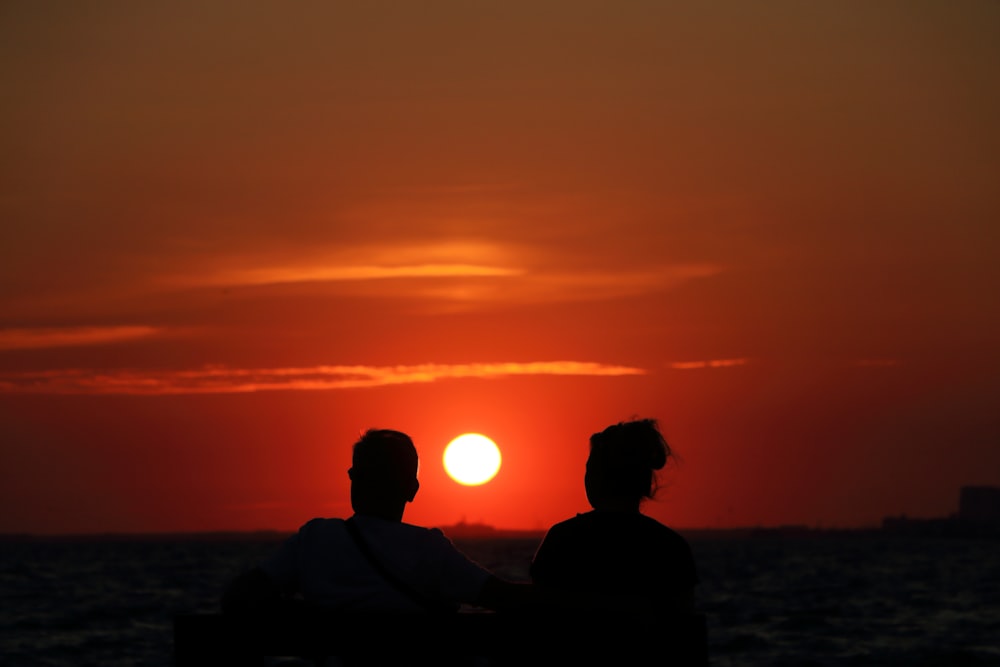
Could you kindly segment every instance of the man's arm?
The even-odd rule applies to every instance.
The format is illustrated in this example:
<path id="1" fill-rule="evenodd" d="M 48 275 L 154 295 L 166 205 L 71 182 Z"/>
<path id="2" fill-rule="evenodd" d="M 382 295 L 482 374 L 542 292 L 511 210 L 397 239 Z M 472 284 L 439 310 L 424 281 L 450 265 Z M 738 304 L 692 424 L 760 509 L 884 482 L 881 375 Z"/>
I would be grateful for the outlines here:
<path id="1" fill-rule="evenodd" d="M 280 589 L 275 583 L 263 570 L 258 567 L 240 575 L 232 581 L 223 593 L 221 601 L 222 612 L 226 614 L 239 613 L 249 613 L 275 610 L 283 599 Z"/>
<path id="2" fill-rule="evenodd" d="M 530 583 L 520 583 L 503 580 L 495 576 L 490 576 L 481 589 L 479 597 L 473 604 L 495 611 L 521 611 L 533 609 L 539 604 L 539 592 L 536 586 Z"/>

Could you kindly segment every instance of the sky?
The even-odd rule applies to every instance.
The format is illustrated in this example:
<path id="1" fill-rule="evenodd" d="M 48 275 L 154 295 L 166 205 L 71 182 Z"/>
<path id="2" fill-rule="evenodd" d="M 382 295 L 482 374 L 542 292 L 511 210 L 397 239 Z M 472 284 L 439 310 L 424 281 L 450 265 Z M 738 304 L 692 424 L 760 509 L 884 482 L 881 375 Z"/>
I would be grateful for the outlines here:
<path id="1" fill-rule="evenodd" d="M 956 512 L 961 485 L 1000 485 L 1000 4 L 990 1 L 692 3 L 581 0 L 377 2 L 9 2 L 0 9 L 0 388 L 0 532 L 67 533 L 293 529 L 313 516 L 347 516 L 350 446 L 367 427 L 409 432 L 421 456 L 421 489 L 404 520 L 428 526 L 477 521 L 508 529 L 541 529 L 587 509 L 582 476 L 591 433 L 632 417 L 656 418 L 676 454 L 643 511 L 677 528 L 799 524 L 827 527 L 874 526 L 885 516 L 940 517 Z M 457 485 L 442 470 L 443 447 L 464 431 L 494 438 L 504 459 L 495 480 L 476 488 Z"/>

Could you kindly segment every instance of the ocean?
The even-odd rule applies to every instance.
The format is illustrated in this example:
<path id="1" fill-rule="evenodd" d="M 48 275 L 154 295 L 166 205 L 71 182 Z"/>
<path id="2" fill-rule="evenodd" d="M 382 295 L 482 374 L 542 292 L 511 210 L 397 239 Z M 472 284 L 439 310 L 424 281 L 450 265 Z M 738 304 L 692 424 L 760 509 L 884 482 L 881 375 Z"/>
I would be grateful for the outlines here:
<path id="1" fill-rule="evenodd" d="M 918 667 L 1000 665 L 1000 540 L 887 535 L 873 532 L 753 536 L 695 535 L 689 537 L 701 578 L 696 604 L 707 618 L 711 666 L 838 666 L 913 665 Z M 216 611 L 221 589 L 233 575 L 249 567 L 276 546 L 275 536 L 246 535 L 193 538 L 167 537 L 132 538 L 10 539 L 0 541 L 0 666 L 171 666 L 173 614 Z M 524 581 L 537 538 L 455 540 L 475 560 L 505 577 Z M 669 646 L 657 655 L 669 656 Z"/>

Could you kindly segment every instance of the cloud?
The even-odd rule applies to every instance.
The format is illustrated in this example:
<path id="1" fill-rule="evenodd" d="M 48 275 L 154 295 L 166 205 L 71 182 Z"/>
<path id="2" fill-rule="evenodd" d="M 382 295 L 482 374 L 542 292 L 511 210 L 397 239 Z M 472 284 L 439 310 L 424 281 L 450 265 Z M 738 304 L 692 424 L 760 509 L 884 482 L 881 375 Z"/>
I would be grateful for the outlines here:
<path id="1" fill-rule="evenodd" d="M 714 263 L 682 263 L 618 268 L 585 264 L 571 249 L 555 256 L 551 250 L 525 244 L 450 239 L 431 242 L 368 244 L 349 244 L 290 254 L 279 251 L 277 255 L 213 256 L 210 263 L 179 274 L 161 275 L 161 283 L 176 287 L 248 287 L 310 283 L 332 285 L 340 292 L 407 298 L 447 307 L 478 308 L 500 303 L 543 303 L 604 300 L 672 289 L 687 282 L 720 274 L 725 268 Z"/>
<path id="2" fill-rule="evenodd" d="M 218 274 L 208 281 L 220 285 L 267 285 L 304 282 L 336 282 L 378 280 L 406 278 L 477 277 L 497 277 L 517 275 L 523 272 L 519 269 L 469 264 L 418 264 L 414 265 L 390 266 L 371 265 L 276 267 L 235 270 Z"/>
<path id="3" fill-rule="evenodd" d="M 501 277 L 519 275 L 525 272 L 516 262 L 513 249 L 503 244 L 477 241 L 444 240 L 436 242 L 338 244 L 334 247 L 279 249 L 266 254 L 221 255 L 213 254 L 203 266 L 189 266 L 185 273 L 162 276 L 161 281 L 169 285 L 190 286 L 251 286 L 311 282 L 350 283 L 399 279 L 487 277 Z"/>
<path id="4" fill-rule="evenodd" d="M 96 345 L 123 342 L 151 336 L 160 332 L 158 328 L 147 326 L 112 326 L 108 327 L 25 328 L 11 329 L 0 329 L 0 350 L 40 349 L 45 348 Z"/>
<path id="5" fill-rule="evenodd" d="M 218 367 L 176 371 L 137 371 L 133 370 L 99 371 L 75 369 L 12 373 L 0 373 L 0 393 L 36 394 L 139 395 L 213 394 L 284 390 L 329 390 L 427 383 L 450 379 L 479 378 L 485 379 L 533 375 L 568 376 L 625 376 L 646 374 L 646 370 L 640 368 L 579 361 L 549 361 L 460 364 L 433 364 L 382 366 L 364 366 L 358 365 L 249 369 Z"/>
<path id="6" fill-rule="evenodd" d="M 741 366 L 750 362 L 745 358 L 735 358 L 733 359 L 720 359 L 684 362 L 675 362 L 668 364 L 669 368 L 677 370 L 711 369 Z"/>

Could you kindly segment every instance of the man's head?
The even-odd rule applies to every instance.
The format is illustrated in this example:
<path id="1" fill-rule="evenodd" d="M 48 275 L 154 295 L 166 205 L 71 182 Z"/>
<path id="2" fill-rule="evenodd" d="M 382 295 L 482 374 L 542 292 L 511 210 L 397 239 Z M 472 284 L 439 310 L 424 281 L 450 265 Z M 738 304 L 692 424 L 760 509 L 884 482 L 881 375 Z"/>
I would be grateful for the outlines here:
<path id="1" fill-rule="evenodd" d="M 351 468 L 348 472 L 351 482 L 351 497 L 353 509 L 357 513 L 400 519 L 406 503 L 412 501 L 419 487 L 417 476 L 418 459 L 415 447 L 410 437 L 402 432 L 384 429 L 370 429 L 354 444 Z"/>

